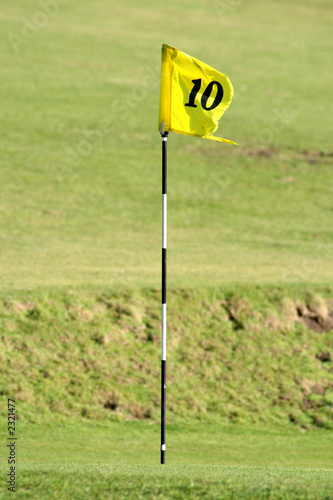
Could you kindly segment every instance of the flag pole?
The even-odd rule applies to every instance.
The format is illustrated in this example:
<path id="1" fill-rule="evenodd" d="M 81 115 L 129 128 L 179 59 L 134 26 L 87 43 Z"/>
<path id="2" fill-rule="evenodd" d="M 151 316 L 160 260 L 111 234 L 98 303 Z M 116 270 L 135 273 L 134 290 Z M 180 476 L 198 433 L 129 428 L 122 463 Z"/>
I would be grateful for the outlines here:
<path id="1" fill-rule="evenodd" d="M 166 447 L 165 440 L 166 390 L 166 317 L 167 313 L 166 304 L 167 280 L 167 140 L 169 132 L 162 131 L 161 128 L 162 146 L 162 319 L 161 330 L 162 334 L 161 361 L 161 464 L 165 464 L 165 453 Z"/>

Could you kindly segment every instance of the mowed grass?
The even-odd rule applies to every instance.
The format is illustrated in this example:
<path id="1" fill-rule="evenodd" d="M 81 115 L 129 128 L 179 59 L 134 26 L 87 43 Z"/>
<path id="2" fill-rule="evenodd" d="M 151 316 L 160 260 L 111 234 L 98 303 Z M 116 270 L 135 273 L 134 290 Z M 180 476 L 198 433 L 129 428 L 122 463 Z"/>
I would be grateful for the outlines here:
<path id="1" fill-rule="evenodd" d="M 20 459 L 17 474 L 17 498 L 151 498 L 282 499 L 331 499 L 333 492 L 333 470 L 329 466 L 333 459 L 332 435 L 322 430 L 306 433 L 285 429 L 283 436 L 279 430 L 215 425 L 185 423 L 168 426 L 167 465 L 158 466 L 159 430 L 158 425 L 139 422 L 92 424 L 74 422 L 63 425 L 35 425 L 20 423 L 18 429 L 18 447 Z M 6 471 L 6 465 L 1 464 L 1 472 Z"/>
<path id="2" fill-rule="evenodd" d="M 84 499 L 94 498 L 99 499 L 157 499 L 195 499 L 208 498 L 212 499 L 269 500 L 273 499 L 308 500 L 331 500 L 333 493 L 333 471 L 328 469 L 314 469 L 269 467 L 265 468 L 257 467 L 211 466 L 207 465 L 187 466 L 142 466 L 97 464 L 83 465 L 72 464 L 23 466 L 19 471 L 20 490 L 16 494 L 16 498 L 65 499 L 71 498 Z"/>
<path id="3" fill-rule="evenodd" d="M 167 443 L 166 461 L 167 465 L 220 465 L 249 467 L 255 465 L 262 467 L 299 467 L 311 469 L 332 469 L 333 461 L 333 433 L 323 429 L 307 430 L 286 426 L 277 427 L 266 425 L 260 426 L 230 425 L 209 422 L 203 418 L 201 420 L 181 419 L 173 423 L 167 422 Z M 69 420 L 49 423 L 45 421 L 38 424 L 19 422 L 17 428 L 19 459 L 19 464 L 26 467 L 44 463 L 65 464 L 89 464 L 93 463 L 104 464 L 158 465 L 160 460 L 160 423 L 141 420 L 129 420 L 121 422 L 103 421 L 89 421 L 82 419 L 67 419 Z"/>
<path id="4" fill-rule="evenodd" d="M 331 120 L 333 96 L 330 76 L 332 67 L 332 4 L 324 0 L 245 2 L 225 10 L 223 2 L 171 2 L 162 5 L 130 0 L 115 4 L 102 0 L 71 2 L 59 6 L 58 12 L 26 39 L 26 22 L 40 19 L 39 3 L 14 0 L 5 6 L 0 15 L 2 69 L 0 143 L 1 156 L 0 259 L 2 289 L 46 287 L 160 286 L 161 176 L 160 139 L 157 129 L 161 43 L 170 43 L 221 70 L 231 78 L 235 89 L 234 101 L 221 122 L 218 134 L 240 143 L 239 148 L 171 133 L 169 145 L 169 286 L 209 286 L 227 282 L 286 283 L 329 283 L 333 277 Z"/>

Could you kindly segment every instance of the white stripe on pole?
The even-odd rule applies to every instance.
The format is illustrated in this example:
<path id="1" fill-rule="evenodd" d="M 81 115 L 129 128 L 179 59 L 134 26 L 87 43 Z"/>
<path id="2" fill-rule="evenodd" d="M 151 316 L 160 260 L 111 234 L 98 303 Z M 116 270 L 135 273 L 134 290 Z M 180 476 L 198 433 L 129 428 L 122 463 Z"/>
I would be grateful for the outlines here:
<path id="1" fill-rule="evenodd" d="M 167 306 L 165 302 L 163 305 L 162 303 L 162 348 L 161 359 L 164 361 L 166 361 L 166 328 Z"/>

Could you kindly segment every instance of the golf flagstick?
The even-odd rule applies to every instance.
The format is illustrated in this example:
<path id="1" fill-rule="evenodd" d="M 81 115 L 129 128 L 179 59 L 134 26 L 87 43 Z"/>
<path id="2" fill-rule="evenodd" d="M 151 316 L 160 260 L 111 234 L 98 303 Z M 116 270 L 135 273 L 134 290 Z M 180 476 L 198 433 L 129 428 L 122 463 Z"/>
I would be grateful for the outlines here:
<path id="1" fill-rule="evenodd" d="M 170 131 L 192 136 L 201 137 L 212 140 L 236 145 L 233 141 L 212 135 L 218 128 L 219 120 L 230 105 L 233 95 L 233 86 L 228 77 L 205 63 L 167 44 L 162 44 L 162 60 L 159 111 L 159 130 L 162 137 L 162 342 L 161 365 L 161 464 L 165 464 L 165 453 L 166 449 L 165 436 L 166 390 L 166 323 L 167 259 L 167 139 Z"/>
<path id="2" fill-rule="evenodd" d="M 165 464 L 165 452 L 166 448 L 165 429 L 166 403 L 166 317 L 167 313 L 166 306 L 167 276 L 167 144 L 168 132 L 161 132 L 162 140 L 162 323 L 161 327 L 162 332 L 161 363 L 161 464 Z"/>

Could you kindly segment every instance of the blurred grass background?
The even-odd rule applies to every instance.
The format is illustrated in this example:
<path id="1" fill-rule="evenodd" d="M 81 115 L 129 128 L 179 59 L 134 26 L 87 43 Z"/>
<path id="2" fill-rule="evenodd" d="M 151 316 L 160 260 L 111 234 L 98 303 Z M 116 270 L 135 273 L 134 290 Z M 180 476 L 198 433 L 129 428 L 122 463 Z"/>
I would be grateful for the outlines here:
<path id="1" fill-rule="evenodd" d="M 161 5 L 127 0 L 116 4 L 103 1 L 71 1 L 59 7 L 57 15 L 52 17 L 28 39 L 21 35 L 28 33 L 27 22 L 41 21 L 39 3 L 14 0 L 0 14 L 2 36 L 1 65 L 3 71 L 0 144 L 2 185 L 0 211 L 1 250 L 0 259 L 2 289 L 46 287 L 160 286 L 161 213 L 160 202 L 161 167 L 160 140 L 157 128 L 161 43 L 168 42 L 224 72 L 232 79 L 235 90 L 234 102 L 221 121 L 219 135 L 239 141 L 239 148 L 171 134 L 169 142 L 169 286 L 214 286 L 223 282 L 289 283 L 330 283 L 333 271 L 331 218 L 332 214 L 332 122 L 331 51 L 332 3 L 325 1 L 285 2 L 270 0 L 241 2 L 234 8 L 225 2 L 211 1 L 171 2 Z"/>

